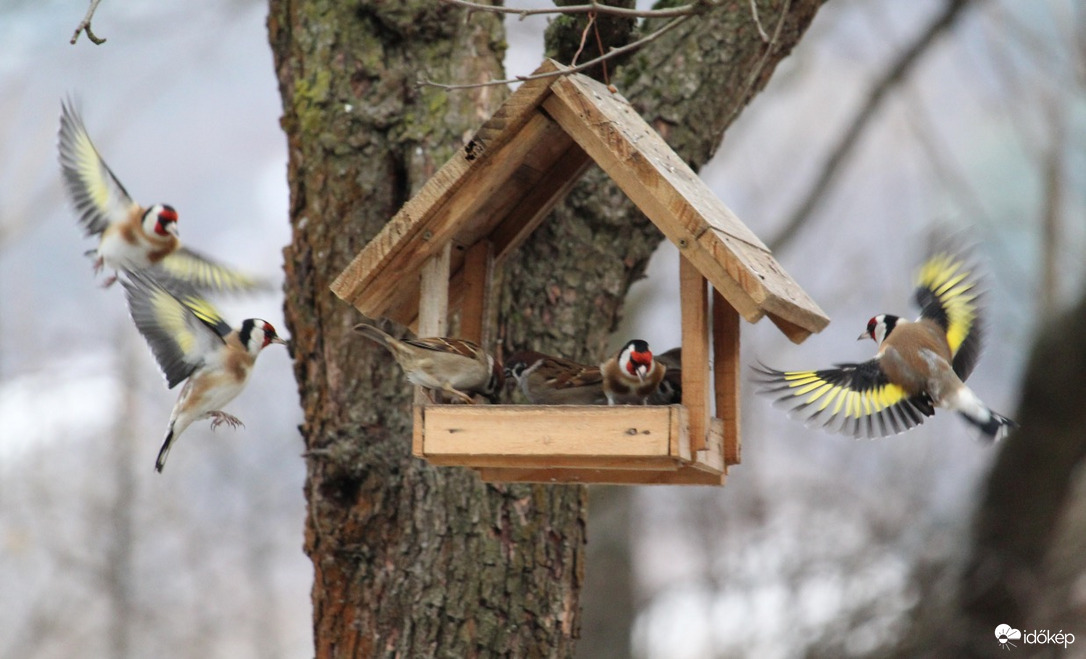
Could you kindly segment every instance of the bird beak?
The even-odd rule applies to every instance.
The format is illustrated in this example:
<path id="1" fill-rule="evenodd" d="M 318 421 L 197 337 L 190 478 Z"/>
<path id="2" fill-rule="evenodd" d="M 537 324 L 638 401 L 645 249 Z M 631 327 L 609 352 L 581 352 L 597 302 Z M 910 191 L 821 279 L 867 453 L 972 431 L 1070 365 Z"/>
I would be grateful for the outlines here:
<path id="1" fill-rule="evenodd" d="M 865 339 L 871 338 L 869 334 L 866 332 L 860 334 L 857 338 L 858 341 L 861 341 Z"/>
<path id="2" fill-rule="evenodd" d="M 271 343 L 276 343 L 284 345 L 289 345 L 287 340 L 285 340 L 277 336 L 272 339 L 271 338 Z"/>
<path id="3" fill-rule="evenodd" d="M 647 375 L 648 371 L 648 367 L 642 364 L 638 364 L 635 371 L 640 381 L 644 381 Z"/>

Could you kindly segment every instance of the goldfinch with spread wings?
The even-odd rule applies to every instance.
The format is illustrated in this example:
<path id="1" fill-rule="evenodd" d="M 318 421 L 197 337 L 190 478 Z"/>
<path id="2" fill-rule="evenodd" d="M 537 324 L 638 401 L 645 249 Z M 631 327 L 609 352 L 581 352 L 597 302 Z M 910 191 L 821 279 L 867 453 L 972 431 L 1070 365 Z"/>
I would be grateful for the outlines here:
<path id="1" fill-rule="evenodd" d="M 175 279 L 197 289 L 235 292 L 268 287 L 267 283 L 217 263 L 181 245 L 178 235 L 178 214 L 173 207 L 161 203 L 146 208 L 133 200 L 96 150 L 79 114 L 70 102 L 63 102 L 59 134 L 59 158 L 66 187 L 86 235 L 100 238 L 97 247 L 87 253 L 95 257 L 95 273 L 106 267 L 114 271 L 154 269 L 154 278 L 165 283 Z M 110 287 L 117 278 L 115 273 L 103 284 Z"/>
<path id="2" fill-rule="evenodd" d="M 887 313 L 873 316 L 858 339 L 873 339 L 878 345 L 877 355 L 867 362 L 839 364 L 832 368 L 807 371 L 780 371 L 763 366 L 757 367 L 764 393 L 779 394 L 778 400 L 790 406 L 791 411 L 804 414 L 808 422 L 822 421 L 825 428 L 859 437 L 880 437 L 900 433 L 920 424 L 939 407 L 957 412 L 991 441 L 1004 437 L 1017 424 L 987 407 L 964 383 L 979 358 L 982 334 L 977 280 L 965 261 L 946 250 L 937 250 L 920 268 L 914 297 L 922 312 L 917 320 L 911 321 Z"/>
<path id="3" fill-rule="evenodd" d="M 171 388 L 184 381 L 184 385 L 172 411 L 164 441 L 156 460 L 155 469 L 161 473 L 171 446 L 192 423 L 203 418 L 212 418 L 212 429 L 223 423 L 235 427 L 242 425 L 239 419 L 220 409 L 234 399 L 244 388 L 256 359 L 262 349 L 273 343 L 285 344 L 269 322 L 253 318 L 244 320 L 239 328 L 233 329 L 212 305 L 199 297 L 194 290 L 170 291 L 140 272 L 129 272 L 123 282 L 131 316 L 137 328 L 147 341 Z"/>

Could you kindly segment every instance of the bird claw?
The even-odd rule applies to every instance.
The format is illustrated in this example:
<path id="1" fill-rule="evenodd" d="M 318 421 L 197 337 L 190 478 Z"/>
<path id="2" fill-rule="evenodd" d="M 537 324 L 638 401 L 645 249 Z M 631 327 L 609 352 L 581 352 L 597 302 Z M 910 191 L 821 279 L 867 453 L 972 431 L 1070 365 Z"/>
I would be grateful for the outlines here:
<path id="1" fill-rule="evenodd" d="M 244 425 L 242 421 L 233 415 L 220 411 L 213 411 L 208 413 L 208 416 L 213 417 L 210 426 L 212 430 L 216 429 L 219 425 L 225 423 L 233 428 L 243 427 Z"/>
<path id="2" fill-rule="evenodd" d="M 118 275 L 114 274 L 106 278 L 101 285 L 101 288 L 107 289 L 114 285 L 118 279 Z"/>

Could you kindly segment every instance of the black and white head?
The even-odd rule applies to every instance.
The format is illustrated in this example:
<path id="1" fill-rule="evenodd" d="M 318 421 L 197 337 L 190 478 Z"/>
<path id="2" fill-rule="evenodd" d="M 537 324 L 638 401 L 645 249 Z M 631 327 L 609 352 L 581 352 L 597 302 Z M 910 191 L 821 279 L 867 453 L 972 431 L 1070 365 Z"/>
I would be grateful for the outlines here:
<path id="1" fill-rule="evenodd" d="M 618 362 L 621 369 L 631 377 L 643 381 L 653 369 L 653 356 L 646 341 L 636 339 L 628 342 L 619 353 Z"/>
<path id="2" fill-rule="evenodd" d="M 163 204 L 156 204 L 146 211 L 142 219 L 142 228 L 146 234 L 160 237 L 179 236 L 177 227 L 178 215 L 173 207 Z"/>
<path id="3" fill-rule="evenodd" d="M 286 344 L 286 341 L 279 337 L 271 324 L 261 319 L 250 318 L 243 321 L 239 333 L 239 340 L 249 353 L 255 356 L 265 347 L 273 343 Z"/>
<path id="4" fill-rule="evenodd" d="M 873 317 L 868 321 L 866 329 L 858 338 L 857 340 L 872 339 L 879 345 L 887 338 L 896 326 L 899 320 L 898 316 L 887 314 L 880 314 Z"/>

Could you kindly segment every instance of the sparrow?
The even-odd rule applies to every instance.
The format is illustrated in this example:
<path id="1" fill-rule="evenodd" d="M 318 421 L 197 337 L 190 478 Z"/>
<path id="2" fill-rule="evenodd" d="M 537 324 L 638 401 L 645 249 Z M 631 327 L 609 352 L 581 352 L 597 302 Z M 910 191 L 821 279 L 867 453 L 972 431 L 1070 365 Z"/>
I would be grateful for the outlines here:
<path id="1" fill-rule="evenodd" d="M 603 405 L 608 403 L 603 390 L 603 377 L 599 367 L 584 365 L 570 360 L 533 351 L 523 351 L 513 354 L 506 362 L 505 377 L 515 382 L 529 403 L 539 405 Z"/>
<path id="2" fill-rule="evenodd" d="M 921 424 L 938 407 L 957 412 L 989 440 L 999 439 L 1018 426 L 1011 420 L 989 409 L 964 382 L 973 370 L 981 351 L 982 329 L 977 278 L 963 259 L 948 250 L 936 250 L 920 267 L 914 297 L 922 312 L 914 322 L 885 312 L 871 318 L 857 340 L 873 339 L 878 346 L 875 357 L 865 362 L 836 364 L 834 368 L 806 371 L 781 371 L 763 366 L 757 367 L 764 393 L 782 394 L 777 400 L 793 403 L 792 412 L 808 412 L 807 421 L 822 420 L 825 428 L 859 437 L 880 437 L 899 433 Z"/>
<path id="3" fill-rule="evenodd" d="M 175 280 L 201 290 L 237 291 L 266 288 L 267 283 L 217 263 L 181 245 L 178 232 L 178 213 L 172 206 L 161 203 L 146 207 L 135 202 L 96 150 L 84 126 L 82 119 L 70 102 L 62 102 L 59 136 L 59 159 L 67 190 L 87 236 L 99 236 L 98 246 L 86 253 L 94 257 L 94 269 L 96 273 L 107 267 L 116 272 L 103 283 L 106 288 L 116 281 L 118 271 L 155 268 L 154 278 L 166 285 Z"/>
<path id="4" fill-rule="evenodd" d="M 646 405 L 650 397 L 656 392 L 668 369 L 662 362 L 655 361 L 647 343 L 639 338 L 626 343 L 618 353 L 599 366 L 603 378 L 602 387 L 610 405 L 637 404 Z"/>
<path id="5" fill-rule="evenodd" d="M 199 297 L 194 289 L 168 290 L 144 273 L 130 272 L 122 279 L 131 316 L 137 328 L 147 342 L 171 389 L 184 380 L 184 385 L 170 416 L 165 438 L 155 463 L 156 472 L 162 471 L 171 446 L 192 423 L 210 417 L 212 430 L 224 423 L 236 428 L 242 424 L 238 418 L 221 410 L 243 390 L 258 354 L 271 343 L 285 344 L 268 321 L 255 318 L 245 319 L 239 328 L 232 328 L 212 305 Z"/>
<path id="6" fill-rule="evenodd" d="M 457 338 L 437 337 L 399 340 L 367 322 L 354 326 L 356 332 L 386 348 L 404 371 L 409 382 L 433 392 L 443 392 L 466 403 L 474 403 L 473 394 L 480 394 L 492 403 L 498 402 L 504 382 L 502 364 L 473 342 Z"/>

